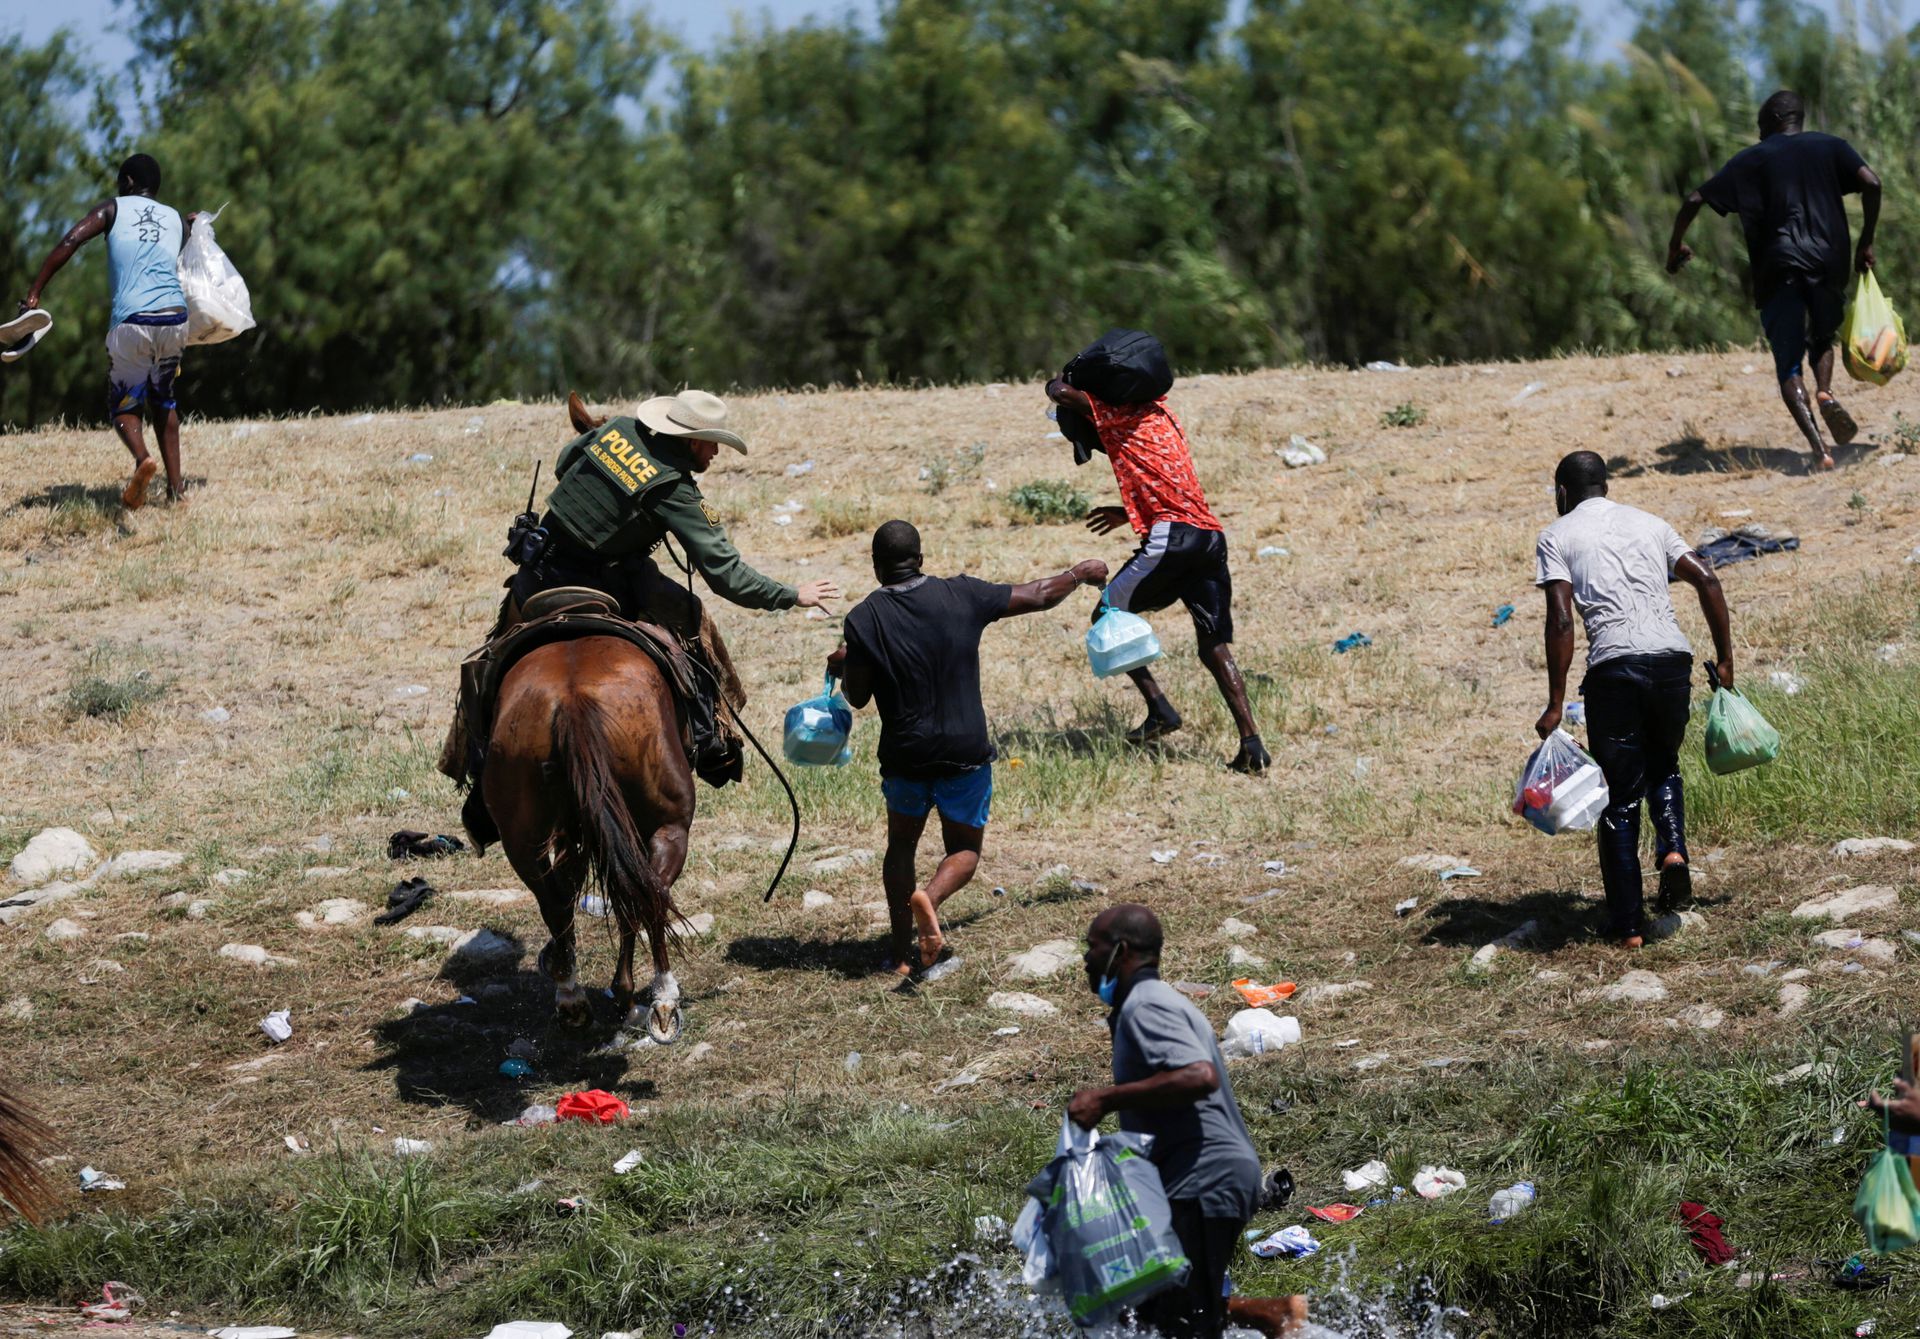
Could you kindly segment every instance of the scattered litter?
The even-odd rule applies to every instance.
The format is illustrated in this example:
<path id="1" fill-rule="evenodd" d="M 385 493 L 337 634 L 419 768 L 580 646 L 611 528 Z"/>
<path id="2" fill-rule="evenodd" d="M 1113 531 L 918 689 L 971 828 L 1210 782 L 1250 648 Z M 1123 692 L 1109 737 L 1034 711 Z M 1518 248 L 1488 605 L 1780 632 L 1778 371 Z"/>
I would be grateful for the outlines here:
<path id="1" fill-rule="evenodd" d="M 1798 695 L 1806 685 L 1802 677 L 1789 671 L 1772 671 L 1769 675 L 1769 682 L 1788 696 Z"/>
<path id="2" fill-rule="evenodd" d="M 217 706 L 200 713 L 202 719 L 210 724 L 217 725 L 228 723 L 231 719 L 231 714 L 226 708 Z"/>
<path id="3" fill-rule="evenodd" d="M 783 514 L 775 514 L 772 519 L 774 524 L 778 526 L 787 526 L 791 525 L 793 519 L 791 515 Z"/>
<path id="4" fill-rule="evenodd" d="M 580 912 L 588 917 L 603 919 L 608 917 L 611 913 L 610 905 L 605 897 L 596 893 L 588 893 L 581 896 L 577 905 Z"/>
<path id="5" fill-rule="evenodd" d="M 998 1037 L 1008 1037 L 1019 1035 L 1021 1031 L 1020 1027 L 1012 1025 L 996 1029 L 993 1034 Z"/>
<path id="6" fill-rule="evenodd" d="M 1151 859 L 1158 864 L 1167 864 L 1172 862 L 1178 854 L 1177 848 L 1173 850 L 1154 850 L 1150 852 Z"/>
<path id="7" fill-rule="evenodd" d="M 589 1123 L 612 1123 L 630 1116 L 629 1104 L 617 1097 L 598 1088 L 565 1094 L 556 1105 L 557 1118 L 563 1120 L 579 1120 Z"/>
<path id="8" fill-rule="evenodd" d="M 1263 862 L 1261 871 L 1271 877 L 1284 877 L 1288 872 L 1288 868 L 1284 859 L 1275 859 Z"/>
<path id="9" fill-rule="evenodd" d="M 1275 887 L 1257 893 L 1244 896 L 1239 899 L 1241 905 L 1250 907 L 1284 895 L 1285 889 Z"/>
<path id="10" fill-rule="evenodd" d="M 1546 389 L 1546 382 L 1534 381 L 1526 384 L 1509 402 L 1509 406 L 1517 406 L 1542 390 Z"/>
<path id="11" fill-rule="evenodd" d="M 102 1286 L 102 1301 L 80 1305 L 80 1314 L 95 1322 L 118 1323 L 130 1320 L 135 1309 L 145 1303 L 145 1298 L 122 1282 L 110 1281 Z"/>
<path id="12" fill-rule="evenodd" d="M 1231 983 L 1233 988 L 1243 999 L 1250 1008 L 1257 1009 L 1285 1001 L 1297 991 L 1297 984 L 1292 982 L 1280 982 L 1270 985 L 1261 985 L 1248 978 L 1239 978 Z"/>
<path id="13" fill-rule="evenodd" d="M 536 1126 L 554 1123 L 557 1119 L 557 1108 L 548 1104 L 534 1104 L 524 1109 L 513 1123 L 519 1126 Z"/>
<path id="14" fill-rule="evenodd" d="M 290 1010 L 279 1010 L 270 1013 L 258 1023 L 260 1029 L 275 1044 L 283 1043 L 291 1039 L 293 1032 L 290 1020 Z"/>
<path id="15" fill-rule="evenodd" d="M 80 1189 L 84 1192 L 110 1192 L 125 1191 L 125 1181 L 110 1176 L 90 1166 L 84 1166 L 79 1173 Z"/>
<path id="16" fill-rule="evenodd" d="M 1770 554 L 1797 551 L 1800 547 L 1800 538 L 1790 535 L 1774 537 L 1765 526 L 1749 524 L 1730 532 L 1717 534 L 1710 528 L 1696 547 L 1696 552 L 1715 568 L 1740 563 Z"/>
<path id="17" fill-rule="evenodd" d="M 630 1172 L 640 1165 L 644 1159 L 644 1153 L 638 1149 L 634 1149 L 625 1154 L 614 1163 L 612 1169 L 616 1175 L 624 1175 Z"/>
<path id="18" fill-rule="evenodd" d="M 789 464 L 785 467 L 784 473 L 786 477 L 793 478 L 802 477 L 812 472 L 815 467 L 815 462 L 811 459 L 801 462 Z"/>
<path id="19" fill-rule="evenodd" d="M 1463 1173 L 1450 1168 L 1431 1166 L 1422 1166 L 1413 1179 L 1413 1190 L 1426 1199 L 1438 1199 L 1466 1187 L 1466 1179 Z"/>
<path id="20" fill-rule="evenodd" d="M 390 860 L 434 858 L 458 853 L 466 850 L 466 843 L 460 838 L 445 834 L 433 835 L 423 832 L 408 830 L 401 830 L 389 835 L 388 856 Z M 389 792 L 390 798 L 410 798 L 409 793 L 396 787 L 397 793 Z"/>
<path id="21" fill-rule="evenodd" d="M 1352 1067 L 1357 1071 L 1368 1072 L 1381 1067 L 1390 1057 L 1390 1052 L 1380 1051 L 1368 1055 L 1354 1062 Z"/>
<path id="22" fill-rule="evenodd" d="M 862 1064 L 863 1058 L 861 1053 L 857 1051 L 850 1051 L 843 1062 L 843 1069 L 850 1078 L 856 1076 Z"/>
<path id="23" fill-rule="evenodd" d="M 1418 908 L 1419 900 L 1418 896 L 1411 896 L 1395 904 L 1394 914 L 1402 919 Z"/>
<path id="24" fill-rule="evenodd" d="M 426 686 L 418 684 L 400 685 L 394 689 L 392 696 L 398 699 L 408 699 L 426 696 L 430 691 Z"/>
<path id="25" fill-rule="evenodd" d="M 1490 1221 L 1497 1226 L 1506 1222 L 1532 1206 L 1538 1197 L 1533 1182 L 1521 1181 L 1495 1192 L 1489 1202 Z"/>
<path id="26" fill-rule="evenodd" d="M 1768 962 L 1743 965 L 1741 970 L 1745 974 L 1761 977 L 1767 976 L 1783 965 L 1782 960 L 1769 960 Z"/>
<path id="27" fill-rule="evenodd" d="M 968 1067 L 935 1085 L 932 1091 L 939 1093 L 962 1087 L 975 1085 L 985 1076 L 973 1067 Z"/>
<path id="28" fill-rule="evenodd" d="M 1443 882 L 1461 878 L 1473 878 L 1482 876 L 1482 872 L 1473 866 L 1461 864 L 1440 871 L 1438 877 Z"/>
<path id="29" fill-rule="evenodd" d="M 996 1241 L 1008 1239 L 1011 1233 L 1011 1226 L 1002 1218 L 997 1215 L 982 1215 L 974 1218 L 973 1223 L 974 1239 L 981 1241 Z"/>
<path id="30" fill-rule="evenodd" d="M 1210 984 L 1187 981 L 1177 981 L 1172 983 L 1175 990 L 1183 995 L 1195 1000 L 1204 1000 L 1210 997 L 1216 991 L 1216 987 Z"/>
<path id="31" fill-rule="evenodd" d="M 392 1150 L 395 1157 L 407 1157 L 424 1156 L 434 1149 L 433 1141 L 413 1139 L 405 1137 L 396 1137 L 392 1142 Z"/>
<path id="32" fill-rule="evenodd" d="M 434 458 L 432 454 L 421 452 L 415 452 L 406 457 L 406 463 L 413 464 L 421 464 L 430 463 Z"/>
<path id="33" fill-rule="evenodd" d="M 1301 435 L 1295 434 L 1290 437 L 1289 445 L 1277 451 L 1287 468 L 1301 468 L 1326 463 L 1327 456 L 1324 450 Z"/>
<path id="34" fill-rule="evenodd" d="M 1221 1053 L 1227 1057 L 1257 1056 L 1301 1041 L 1302 1035 L 1297 1018 L 1290 1016 L 1277 1016 L 1265 1008 L 1248 1008 L 1235 1013 L 1227 1022 L 1220 1044 Z"/>
<path id="35" fill-rule="evenodd" d="M 1202 851 L 1194 854 L 1191 858 L 1194 862 L 1210 867 L 1218 866 L 1227 863 L 1228 857 L 1222 853 Z"/>
<path id="36" fill-rule="evenodd" d="M 931 983 L 936 982 L 959 971 L 963 964 L 963 958 L 955 956 L 944 959 L 919 974 L 918 980 L 923 983 Z"/>
<path id="37" fill-rule="evenodd" d="M 1511 604 L 1504 604 L 1494 611 L 1492 618 L 1492 626 L 1496 628 L 1503 626 L 1511 619 L 1515 612 L 1515 606 Z"/>
<path id="38" fill-rule="evenodd" d="M 1345 1203 L 1334 1203 L 1324 1206 L 1305 1206 L 1306 1212 L 1320 1220 L 1336 1224 L 1348 1222 L 1361 1215 L 1363 1207 Z"/>
<path id="39" fill-rule="evenodd" d="M 498 1067 L 499 1071 L 503 1076 L 514 1079 L 529 1078 L 533 1073 L 533 1067 L 527 1060 L 515 1057 L 511 1057 L 503 1061 Z"/>
<path id="40" fill-rule="evenodd" d="M 1343 1187 L 1350 1192 L 1362 1191 L 1377 1186 L 1386 1186 L 1389 1182 L 1391 1173 L 1386 1163 L 1378 1159 L 1367 1162 L 1358 1168 L 1342 1171 Z"/>
<path id="41" fill-rule="evenodd" d="M 1370 372 L 1406 372 L 1412 370 L 1410 366 L 1403 363 L 1381 360 L 1375 360 L 1364 365 L 1366 370 Z"/>
<path id="42" fill-rule="evenodd" d="M 1737 1253 L 1723 1237 L 1724 1220 L 1696 1202 L 1682 1201 L 1678 1207 L 1678 1217 L 1687 1228 L 1691 1246 L 1712 1266 L 1720 1266 L 1733 1259 Z"/>
<path id="43" fill-rule="evenodd" d="M 1887 643 L 1877 648 L 1875 654 L 1877 659 L 1884 663 L 1890 664 L 1897 660 L 1904 647 L 1904 643 Z"/>
<path id="44" fill-rule="evenodd" d="M 565 1325 L 554 1322 L 514 1321 L 496 1325 L 484 1339 L 569 1339 L 573 1332 Z M 583 1202 L 573 1202 L 572 1207 L 584 1207 Z M 560 1204 L 569 1205 L 569 1201 L 562 1200 Z"/>
<path id="45" fill-rule="evenodd" d="M 297 1156 L 304 1156 L 311 1153 L 311 1143 L 305 1136 L 297 1134 L 288 1134 L 283 1139 L 283 1145 L 291 1153 Z"/>
<path id="46" fill-rule="evenodd" d="M 1299 1259 L 1313 1255 L 1321 1249 L 1321 1245 L 1304 1226 L 1294 1225 L 1282 1229 L 1261 1241 L 1255 1242 L 1249 1247 L 1252 1253 L 1262 1259 L 1288 1258 Z"/>
<path id="47" fill-rule="evenodd" d="M 1654 1310 L 1664 1310 L 1670 1308 L 1692 1294 L 1690 1292 L 1669 1297 L 1663 1294 L 1657 1293 L 1651 1296 L 1649 1300 L 1649 1307 Z"/>
<path id="48" fill-rule="evenodd" d="M 1333 649 L 1336 654 L 1344 654 L 1353 650 L 1372 646 L 1371 638 L 1362 632 L 1356 631 L 1336 641 L 1333 645 Z"/>
<path id="49" fill-rule="evenodd" d="M 1256 556 L 1260 558 L 1279 557 L 1290 556 L 1290 552 L 1287 548 L 1276 545 L 1268 545 L 1258 548 Z"/>
<path id="50" fill-rule="evenodd" d="M 1863 1339 L 1876 1333 L 1877 1327 L 1877 1322 L 1869 1318 L 1856 1326 L 1853 1332 L 1857 1339 Z"/>
<path id="51" fill-rule="evenodd" d="M 298 1339 L 297 1331 L 288 1327 L 272 1325 L 262 1326 L 229 1326 L 212 1332 L 213 1339 Z"/>

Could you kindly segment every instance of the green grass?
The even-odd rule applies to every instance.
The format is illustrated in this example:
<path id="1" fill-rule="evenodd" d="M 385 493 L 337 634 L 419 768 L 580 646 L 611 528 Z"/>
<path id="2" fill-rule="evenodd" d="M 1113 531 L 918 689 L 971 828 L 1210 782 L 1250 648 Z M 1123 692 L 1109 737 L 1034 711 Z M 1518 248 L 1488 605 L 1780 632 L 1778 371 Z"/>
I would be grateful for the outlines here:
<path id="1" fill-rule="evenodd" d="M 311 750 L 282 777 L 281 791 L 295 812 L 311 817 L 377 812 L 392 804 L 388 793 L 397 787 L 425 797 L 437 786 L 450 786 L 436 771 L 437 752 L 409 731 L 401 742 L 379 737 L 362 723 L 342 722 L 320 735 Z"/>
<path id="2" fill-rule="evenodd" d="M 0 1236 L 0 1288 L 32 1298 L 66 1298 L 75 1279 L 122 1278 L 164 1308 L 349 1328 L 363 1335 L 468 1336 L 515 1314 L 563 1319 L 580 1332 L 671 1327 L 752 1336 L 881 1332 L 877 1318 L 938 1309 L 973 1273 L 968 1254 L 1010 1270 L 1011 1250 L 973 1241 L 975 1215 L 1016 1216 L 1024 1182 L 1049 1156 L 1058 1115 L 988 1100 L 942 1116 L 846 1098 L 658 1109 L 619 1129 L 492 1130 L 413 1162 L 345 1151 L 225 1171 L 137 1214 L 94 1205 L 63 1224 Z M 1516 1055 L 1493 1067 L 1387 1080 L 1284 1056 L 1234 1069 L 1240 1101 L 1267 1164 L 1290 1166 L 1301 1187 L 1295 1207 L 1254 1220 L 1262 1231 L 1302 1219 L 1298 1205 L 1340 1198 L 1339 1169 L 1382 1156 L 1402 1179 L 1428 1161 L 1463 1170 L 1469 1188 L 1443 1201 L 1375 1205 L 1351 1225 L 1313 1229 L 1330 1249 L 1304 1263 L 1235 1260 L 1235 1285 L 1249 1293 L 1309 1291 L 1322 1318 L 1351 1321 L 1364 1301 L 1404 1312 L 1423 1298 L 1467 1311 L 1471 1333 L 1647 1336 L 1836 1333 L 1871 1314 L 1885 1333 L 1910 1333 L 1920 1316 L 1920 1256 L 1891 1257 L 1892 1287 L 1864 1298 L 1826 1287 L 1822 1275 L 1744 1290 L 1694 1256 L 1674 1215 L 1679 1199 L 1696 1199 L 1726 1218 L 1728 1239 L 1752 1255 L 1740 1268 L 1791 1272 L 1862 1248 L 1848 1208 L 1877 1130 L 1852 1099 L 1889 1076 L 1892 1033 L 1828 1052 L 1831 1073 L 1779 1086 L 1767 1076 L 1818 1054 L 1778 1048 L 1737 1060 L 1686 1047 L 1610 1070 L 1555 1052 Z M 1535 1182 L 1539 1204 L 1502 1227 L 1487 1222 L 1486 1197 L 1517 1178 Z M 630 1146 L 646 1155 L 633 1174 L 615 1179 L 607 1167 Z M 1684 1298 L 1668 1312 L 1647 1308 L 1654 1292 Z M 1004 1315 L 962 1334 L 1010 1333 Z M 558 1197 L 585 1196 L 582 1212 L 561 1214 Z"/>
<path id="3" fill-rule="evenodd" d="M 865 496 L 834 494 L 815 496 L 812 506 L 815 534 L 823 538 L 841 538 L 849 536 L 870 534 L 879 525 L 879 513 L 873 499 Z"/>
<path id="4" fill-rule="evenodd" d="M 91 648 L 71 673 L 65 704 L 71 718 L 90 717 L 121 722 L 140 707 L 163 696 L 169 684 L 158 677 L 142 653 L 102 641 Z"/>
<path id="5" fill-rule="evenodd" d="M 1428 414 L 1425 409 L 1410 402 L 1403 402 L 1383 412 L 1380 421 L 1382 427 L 1397 428 L 1408 428 L 1422 426 L 1427 420 Z"/>
<path id="6" fill-rule="evenodd" d="M 1920 791 L 1893 779 L 1920 775 L 1920 585 L 1913 577 L 1895 585 L 1824 602 L 1816 626 L 1801 630 L 1805 649 L 1793 667 L 1806 686 L 1792 697 L 1770 685 L 1764 672 L 1743 669 L 1736 685 L 1782 734 L 1781 755 L 1769 764 L 1723 778 L 1706 771 L 1701 747 L 1704 694 L 1696 698 L 1695 720 L 1682 756 L 1691 832 L 1709 841 L 1832 839 L 1868 835 L 1907 835 L 1920 826 Z M 1880 647 L 1901 643 L 1907 648 L 1891 662 L 1881 659 Z"/>
<path id="7" fill-rule="evenodd" d="M 1054 480 L 1038 480 L 1021 485 L 1008 494 L 1007 501 L 1016 518 L 1039 524 L 1065 524 L 1084 519 L 1091 505 L 1089 497 L 1069 482 Z"/>

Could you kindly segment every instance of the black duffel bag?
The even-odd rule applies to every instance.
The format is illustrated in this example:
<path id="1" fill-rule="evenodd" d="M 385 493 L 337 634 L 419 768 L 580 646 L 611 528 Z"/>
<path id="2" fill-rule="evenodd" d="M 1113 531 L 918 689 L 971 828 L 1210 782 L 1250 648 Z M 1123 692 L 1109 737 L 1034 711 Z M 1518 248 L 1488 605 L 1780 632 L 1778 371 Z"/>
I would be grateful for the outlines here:
<path id="1" fill-rule="evenodd" d="M 1061 376 L 1069 385 L 1109 404 L 1134 405 L 1152 402 L 1169 393 L 1174 379 L 1163 345 L 1155 336 L 1143 331 L 1119 329 L 1109 331 L 1068 362 Z"/>

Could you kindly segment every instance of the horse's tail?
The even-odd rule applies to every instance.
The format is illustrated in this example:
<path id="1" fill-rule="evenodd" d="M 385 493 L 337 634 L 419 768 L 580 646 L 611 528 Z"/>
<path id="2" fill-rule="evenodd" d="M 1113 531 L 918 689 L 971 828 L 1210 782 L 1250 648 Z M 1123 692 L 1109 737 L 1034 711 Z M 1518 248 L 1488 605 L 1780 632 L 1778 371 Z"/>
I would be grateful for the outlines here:
<path id="1" fill-rule="evenodd" d="M 53 1201 L 53 1193 L 41 1169 L 38 1157 L 57 1142 L 53 1131 L 4 1090 L 0 1090 L 0 1198 L 30 1221 L 36 1222 Z"/>
<path id="2" fill-rule="evenodd" d="M 553 759 L 564 769 L 571 819 L 566 825 L 572 844 L 585 855 L 592 879 L 597 882 L 622 928 L 645 931 L 655 920 L 670 925 L 677 914 L 670 892 L 657 875 L 613 769 L 607 717 L 597 700 L 577 693 L 568 695 L 553 710 L 551 733 Z"/>

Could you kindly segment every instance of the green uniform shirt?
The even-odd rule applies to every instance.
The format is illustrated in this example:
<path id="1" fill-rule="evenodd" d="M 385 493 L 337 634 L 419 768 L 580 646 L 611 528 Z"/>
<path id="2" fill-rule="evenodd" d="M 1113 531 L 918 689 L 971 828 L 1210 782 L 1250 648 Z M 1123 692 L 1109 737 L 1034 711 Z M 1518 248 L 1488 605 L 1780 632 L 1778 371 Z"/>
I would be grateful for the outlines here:
<path id="1" fill-rule="evenodd" d="M 748 566 L 729 539 L 698 488 L 691 452 L 676 439 L 651 433 L 631 417 L 619 417 L 567 444 L 556 463 L 557 484 L 548 500 L 548 514 L 575 544 L 606 560 L 651 554 L 667 534 L 673 534 L 710 587 L 728 601 L 752 609 L 783 610 L 795 606 L 798 592 Z"/>

